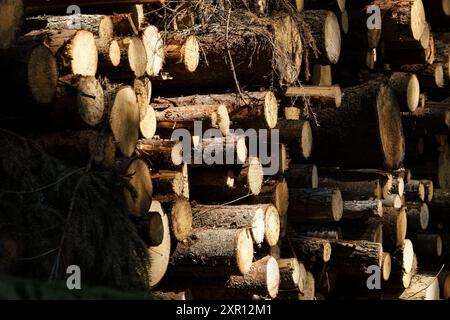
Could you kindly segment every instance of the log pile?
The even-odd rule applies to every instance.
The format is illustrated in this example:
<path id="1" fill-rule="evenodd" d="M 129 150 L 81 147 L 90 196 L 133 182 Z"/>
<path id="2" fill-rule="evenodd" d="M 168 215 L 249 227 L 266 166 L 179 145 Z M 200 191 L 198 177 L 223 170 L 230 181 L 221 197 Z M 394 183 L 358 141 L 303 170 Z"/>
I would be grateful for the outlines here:
<path id="1" fill-rule="evenodd" d="M 218 7 L 205 0 L 195 7 L 168 3 L 171 14 L 161 8 L 160 1 L 22 1 L 0 0 L 0 12 L 8 12 L 8 19 L 0 18 L 0 68 L 10 81 L 1 89 L 21 105 L 17 108 L 2 108 L 0 126 L 35 140 L 49 153 L 77 166 L 88 164 L 117 172 L 128 179 L 130 187 L 123 187 L 128 209 L 144 241 L 148 244 L 150 284 L 160 299 L 276 299 L 299 300 L 354 298 L 387 299 L 448 299 L 449 276 L 436 276 L 443 264 L 450 264 L 450 66 L 450 9 L 447 2 L 414 0 L 280 1 L 218 1 Z M 80 6 L 81 14 L 65 16 L 65 8 L 72 3 Z M 378 6 L 381 16 L 366 13 L 368 6 Z M 0 258 L 8 254 L 0 247 Z"/>

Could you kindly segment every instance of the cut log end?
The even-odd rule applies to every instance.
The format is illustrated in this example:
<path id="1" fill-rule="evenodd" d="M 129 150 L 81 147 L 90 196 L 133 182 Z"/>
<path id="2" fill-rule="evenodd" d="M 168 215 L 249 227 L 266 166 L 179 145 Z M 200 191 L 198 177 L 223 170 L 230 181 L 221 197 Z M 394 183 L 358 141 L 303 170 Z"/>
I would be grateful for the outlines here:
<path id="1" fill-rule="evenodd" d="M 148 211 L 151 204 L 152 198 L 153 189 L 151 176 L 150 174 L 150 170 L 145 161 L 137 159 L 131 162 L 127 168 L 125 174 L 126 176 L 131 177 L 129 183 L 136 193 L 136 197 L 133 197 L 133 192 L 126 190 L 125 195 L 130 212 L 134 215 L 139 216 Z"/>
<path id="2" fill-rule="evenodd" d="M 264 106 L 264 115 L 267 125 L 270 129 L 274 129 L 277 124 L 278 118 L 278 103 L 276 98 L 273 92 L 271 91 L 267 91 L 269 92 L 265 95 Z"/>
<path id="3" fill-rule="evenodd" d="M 156 246 L 160 245 L 163 241 L 164 237 L 164 224 L 163 219 L 159 213 L 155 212 L 149 212 L 148 233 L 148 237 L 150 246 Z"/>
<path id="4" fill-rule="evenodd" d="M 170 239 L 170 230 L 168 216 L 164 213 L 160 203 L 157 201 L 152 201 L 149 211 L 157 213 L 161 216 L 163 223 L 164 230 L 163 235 L 163 239 L 161 243 L 157 246 L 150 246 L 148 250 L 149 258 L 151 262 L 149 270 L 150 286 L 154 287 L 158 285 L 166 273 L 169 264 L 171 240 Z"/>
<path id="5" fill-rule="evenodd" d="M 146 71 L 149 76 L 157 76 L 162 69 L 164 62 L 165 53 L 163 40 L 157 28 L 153 26 L 149 26 L 144 30 L 142 38 L 147 55 L 147 62 Z"/>
<path id="6" fill-rule="evenodd" d="M 416 75 L 411 75 L 411 77 L 408 83 L 407 90 L 407 101 L 408 107 L 411 112 L 415 111 L 419 105 L 420 93 L 420 86 L 419 81 Z"/>
<path id="7" fill-rule="evenodd" d="M 283 216 L 287 214 L 289 203 L 289 194 L 287 181 L 283 180 L 276 184 L 276 185 L 273 197 L 274 198 L 273 202 L 280 216 Z"/>
<path id="8" fill-rule="evenodd" d="M 402 267 L 405 273 L 409 273 L 413 270 L 414 262 L 414 251 L 412 242 L 408 239 L 406 239 L 402 248 L 402 254 L 403 258 L 402 263 Z"/>
<path id="9" fill-rule="evenodd" d="M 327 59 L 333 64 L 337 63 L 339 59 L 341 50 L 341 39 L 340 26 L 337 18 L 334 13 L 330 12 L 326 17 L 325 26 L 325 33 L 324 37 L 325 41 L 325 47 Z"/>
<path id="10" fill-rule="evenodd" d="M 94 35 L 90 32 L 83 30 L 79 30 L 71 42 L 70 49 L 70 55 L 72 59 L 71 63 L 72 73 L 87 76 L 95 76 L 96 74 L 98 63 L 98 53 Z"/>
<path id="11" fill-rule="evenodd" d="M 266 272 L 267 292 L 270 298 L 276 298 L 277 295 L 279 290 L 280 278 L 280 274 L 278 265 L 277 260 L 272 257 L 269 257 L 266 266 Z"/>
<path id="12" fill-rule="evenodd" d="M 191 206 L 188 200 L 182 199 L 177 199 L 171 209 L 170 216 L 171 226 L 173 233 L 175 237 L 178 241 L 182 241 L 188 237 L 192 229 L 192 211 Z"/>
<path id="13" fill-rule="evenodd" d="M 331 245 L 328 241 L 324 241 L 323 244 L 323 262 L 325 263 L 331 260 L 332 249 Z"/>
<path id="14" fill-rule="evenodd" d="M 426 21 L 425 14 L 425 10 L 422 1 L 416 0 L 418 1 L 413 1 L 410 14 L 411 16 L 411 29 L 412 35 L 415 40 L 420 41 L 422 35 L 425 28 Z"/>
<path id="15" fill-rule="evenodd" d="M 243 274 L 247 273 L 251 269 L 253 257 L 253 240 L 249 229 L 243 229 L 238 235 L 237 241 L 236 254 L 236 260 L 239 271 Z M 276 264 L 276 259 L 275 262 Z"/>
<path id="16" fill-rule="evenodd" d="M 211 116 L 211 120 L 212 126 L 219 129 L 224 136 L 227 136 L 229 132 L 230 126 L 230 121 L 229 114 L 227 108 L 223 105 L 219 105 L 217 109 Z"/>
<path id="17" fill-rule="evenodd" d="M 109 46 L 109 58 L 112 65 L 112 66 L 117 67 L 120 63 L 121 57 L 121 53 L 119 44 L 117 40 L 112 40 Z"/>
<path id="18" fill-rule="evenodd" d="M 402 208 L 399 213 L 397 217 L 397 229 L 396 227 L 397 236 L 396 234 L 397 239 L 397 243 L 400 244 L 404 242 L 406 237 L 407 229 L 407 218 L 406 209 Z"/>
<path id="19" fill-rule="evenodd" d="M 404 158 L 405 150 L 405 146 L 401 119 L 399 109 L 396 98 L 391 88 L 386 85 L 383 85 L 377 97 L 378 121 L 379 129 L 385 164 L 389 168 L 399 168 Z"/>
<path id="20" fill-rule="evenodd" d="M 30 86 L 31 95 L 37 103 L 46 104 L 51 103 L 55 95 L 58 79 L 58 68 L 56 59 L 49 48 L 41 43 L 35 47 L 30 54 L 28 65 L 28 82 Z"/>
<path id="21" fill-rule="evenodd" d="M 143 42 L 140 38 L 136 37 L 132 37 L 129 44 L 128 49 L 128 61 L 130 68 L 133 72 L 134 76 L 138 78 L 144 76 L 146 71 L 147 65 L 147 55 L 145 47 Z"/>
<path id="22" fill-rule="evenodd" d="M 270 246 L 274 246 L 278 243 L 280 234 L 280 216 L 278 211 L 275 206 L 271 205 L 269 205 L 266 210 L 265 215 L 265 239 L 268 245 Z"/>
<path id="23" fill-rule="evenodd" d="M 332 212 L 334 221 L 340 221 L 342 217 L 343 213 L 343 206 L 344 204 L 340 190 L 336 189 L 334 189 L 332 194 L 331 207 Z"/>
<path id="24" fill-rule="evenodd" d="M 156 114 L 154 110 L 151 106 L 147 105 L 149 106 L 145 106 L 144 116 L 140 118 L 140 129 L 141 135 L 145 138 L 150 139 L 155 135 L 157 127 Z"/>
<path id="25" fill-rule="evenodd" d="M 184 44 L 183 43 L 182 52 L 183 60 L 186 70 L 190 72 L 194 72 L 197 68 L 199 64 L 200 58 L 200 51 L 199 44 L 196 37 L 193 35 L 189 35 L 191 36 L 188 36 Z"/>
<path id="26" fill-rule="evenodd" d="M 7 49 L 11 47 L 15 41 L 15 38 L 20 29 L 22 19 L 24 14 L 24 10 L 23 6 L 22 1 L 8 0 L 2 0 L 0 3 L 0 12 L 2 13 L 2 17 L 0 20 L 0 49 L 2 50 Z"/>
<path id="27" fill-rule="evenodd" d="M 259 159 L 257 158 L 253 157 L 249 159 L 249 164 L 247 178 L 248 189 L 252 194 L 257 195 L 260 193 L 262 188 L 264 175 L 263 174 L 263 168 Z"/>
<path id="28" fill-rule="evenodd" d="M 104 93 L 100 83 L 98 80 L 91 76 L 87 77 L 80 77 L 77 82 L 77 87 L 78 93 L 77 97 L 78 111 L 84 123 L 90 126 L 95 126 L 100 123 L 103 118 L 104 110 Z"/>
<path id="29" fill-rule="evenodd" d="M 124 156 L 130 157 L 134 151 L 137 143 L 139 132 L 140 118 L 139 109 L 137 103 L 137 99 L 133 89 L 130 87 L 126 86 L 119 89 L 116 94 L 110 113 L 110 126 L 115 140 Z"/>
<path id="30" fill-rule="evenodd" d="M 301 152 L 302 156 L 306 159 L 310 158 L 310 157 L 312 153 L 313 143 L 313 135 L 311 126 L 309 122 L 305 121 L 302 126 L 301 129 L 302 130 L 301 135 L 301 146 L 300 144 Z"/>
<path id="31" fill-rule="evenodd" d="M 382 264 L 382 270 L 383 280 L 386 281 L 390 278 L 391 270 L 392 266 L 392 262 L 390 253 L 386 252 L 383 253 Z"/>
<path id="32" fill-rule="evenodd" d="M 340 22 L 342 31 L 344 34 L 348 34 L 349 30 L 349 19 L 347 11 L 346 10 L 342 12 L 340 18 Z"/>

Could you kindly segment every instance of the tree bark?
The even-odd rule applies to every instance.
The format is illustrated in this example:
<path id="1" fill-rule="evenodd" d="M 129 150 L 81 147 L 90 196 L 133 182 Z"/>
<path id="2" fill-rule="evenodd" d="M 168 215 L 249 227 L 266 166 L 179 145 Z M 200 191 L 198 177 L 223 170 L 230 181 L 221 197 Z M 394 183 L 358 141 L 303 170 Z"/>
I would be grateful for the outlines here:
<path id="1" fill-rule="evenodd" d="M 400 247 L 404 244 L 406 236 L 407 226 L 407 215 L 405 209 L 385 208 L 385 212 L 381 220 L 383 227 L 383 245 L 385 249 L 392 252 L 395 248 Z"/>
<path id="2" fill-rule="evenodd" d="M 318 171 L 316 165 L 304 164 L 290 164 L 289 169 L 286 173 L 286 180 L 289 187 L 294 188 L 314 188 L 312 189 L 318 188 Z"/>
<path id="3" fill-rule="evenodd" d="M 324 188 L 337 188 L 341 191 L 343 200 L 346 201 L 355 201 L 364 200 L 379 199 L 383 197 L 382 191 L 379 180 L 365 181 L 342 181 L 331 179 L 326 176 L 321 176 L 319 179 L 319 187 Z"/>
<path id="4" fill-rule="evenodd" d="M 151 163 L 153 168 L 158 169 L 171 169 L 175 166 L 180 166 L 183 162 L 183 149 L 181 141 L 177 141 L 158 139 L 142 139 L 138 141 L 136 148 L 136 153 L 141 157 L 146 159 Z"/>
<path id="5" fill-rule="evenodd" d="M 402 72 L 394 72 L 390 78 L 390 83 L 397 97 L 401 111 L 408 112 L 414 112 L 417 108 L 419 104 L 420 91 L 421 87 L 418 79 L 416 75 L 414 74 Z"/>
<path id="6" fill-rule="evenodd" d="M 425 203 L 415 202 L 407 202 L 407 228 L 408 234 L 415 233 L 422 231 L 427 229 L 429 222 L 429 211 L 428 207 Z"/>
<path id="7" fill-rule="evenodd" d="M 290 87 L 287 88 L 285 94 L 286 97 L 301 97 L 306 104 L 310 103 L 313 108 L 319 107 L 322 108 L 338 108 L 341 106 L 342 98 L 342 94 L 341 89 L 339 85 L 332 85 L 328 86 L 312 86 Z"/>
<path id="8" fill-rule="evenodd" d="M 383 213 L 383 209 L 382 204 L 380 200 L 367 200 L 365 201 L 344 201 L 343 214 L 342 219 L 347 220 L 361 219 L 364 220 L 371 217 L 382 217 Z"/>

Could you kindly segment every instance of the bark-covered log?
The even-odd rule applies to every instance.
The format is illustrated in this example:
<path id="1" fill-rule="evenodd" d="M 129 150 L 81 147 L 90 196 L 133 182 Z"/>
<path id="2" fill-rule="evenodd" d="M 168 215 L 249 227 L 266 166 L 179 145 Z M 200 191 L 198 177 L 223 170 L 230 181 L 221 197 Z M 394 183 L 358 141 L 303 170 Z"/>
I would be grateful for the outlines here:
<path id="1" fill-rule="evenodd" d="M 329 224 L 324 225 L 311 223 L 304 223 L 298 224 L 290 223 L 289 228 L 293 230 L 296 234 L 307 237 L 319 238 L 333 240 L 342 240 L 343 238 L 342 231 L 340 227 L 335 225 L 327 225 Z"/>
<path id="2" fill-rule="evenodd" d="M 116 146 L 113 137 L 109 134 L 103 134 L 100 132 L 89 129 L 78 131 L 67 131 L 55 132 L 39 135 L 35 137 L 36 141 L 41 145 L 46 152 L 58 158 L 80 165 L 85 165 L 92 159 L 95 164 L 105 168 L 112 168 L 114 164 L 116 156 Z"/>
<path id="3" fill-rule="evenodd" d="M 407 201 L 416 202 L 423 202 L 425 199 L 425 188 L 423 184 L 420 180 L 410 180 L 405 186 L 405 190 L 404 194 Z"/>
<path id="4" fill-rule="evenodd" d="M 184 186 L 183 175 L 181 172 L 175 171 L 164 170 L 160 170 L 152 173 L 152 180 L 154 188 L 155 198 L 156 199 L 161 201 L 165 196 L 170 195 L 175 195 L 176 197 L 180 197 L 184 196 L 183 191 Z"/>
<path id="5" fill-rule="evenodd" d="M 417 256 L 419 263 L 428 261 L 432 261 L 443 254 L 443 245 L 441 236 L 437 234 L 415 234 L 411 239 L 414 244 L 414 250 Z"/>
<path id="6" fill-rule="evenodd" d="M 21 38 L 19 42 L 29 42 L 37 44 L 42 43 L 46 45 L 50 49 L 57 59 L 61 75 L 70 74 L 77 74 L 87 76 L 95 76 L 98 64 L 98 54 L 94 36 L 91 32 L 84 30 L 72 30 L 68 29 L 60 30 L 45 30 L 32 31 Z"/>
<path id="7" fill-rule="evenodd" d="M 338 189 L 297 189 L 291 188 L 289 191 L 289 204 L 290 202 L 288 213 L 290 221 L 295 222 L 315 221 L 316 222 L 335 222 L 341 219 L 343 212 L 343 203 L 341 193 Z"/>
<path id="8" fill-rule="evenodd" d="M 398 104 L 392 89 L 383 81 L 369 81 L 362 85 L 348 88 L 344 90 L 342 106 L 340 109 L 328 109 L 318 110 L 316 115 L 319 126 L 313 129 L 314 137 L 316 144 L 314 151 L 314 160 L 320 165 L 337 165 L 350 167 L 399 168 L 403 160 L 405 147 L 400 115 Z M 366 156 L 363 157 L 354 157 L 355 150 Z"/>
<path id="9" fill-rule="evenodd" d="M 367 24 L 370 17 L 370 13 L 367 13 L 366 10 L 356 10 L 353 9 L 348 11 L 349 31 L 343 38 L 343 46 L 350 49 L 350 48 L 358 50 L 364 50 L 377 48 L 379 44 L 381 39 L 382 27 L 382 21 L 380 21 L 380 28 L 368 28 Z"/>
<path id="10" fill-rule="evenodd" d="M 219 206 L 197 205 L 193 208 L 193 228 L 224 228 L 228 229 L 243 228 L 247 228 L 251 229 L 253 239 L 256 244 L 261 244 L 265 239 L 269 246 L 273 246 L 277 243 L 279 238 L 280 224 L 279 216 L 278 212 L 274 206 L 270 205 L 247 205 Z"/>
<path id="11" fill-rule="evenodd" d="M 332 11 L 322 10 L 310 10 L 308 11 L 303 11 L 303 17 L 305 22 L 308 26 L 315 40 L 317 48 L 320 53 L 316 60 L 317 62 L 325 64 L 336 64 L 339 59 L 341 51 L 341 39 L 340 26 L 337 17 Z"/>
<path id="12" fill-rule="evenodd" d="M 368 218 L 377 216 L 380 217 L 383 215 L 383 208 L 381 200 L 367 200 L 365 201 L 344 201 L 343 214 L 342 219 L 350 219 L 348 220 L 360 219 L 364 220 Z"/>
<path id="13" fill-rule="evenodd" d="M 390 78 L 390 83 L 397 97 L 401 111 L 406 111 L 414 112 L 417 108 L 419 104 L 420 91 L 421 87 L 418 79 L 416 75 L 414 74 L 403 72 L 395 72 Z"/>
<path id="14" fill-rule="evenodd" d="M 346 221 L 340 224 L 344 240 L 363 240 L 383 244 L 383 232 L 382 223 L 377 219 L 367 219 L 369 220 L 355 221 Z"/>
<path id="15" fill-rule="evenodd" d="M 172 107 L 156 112 L 157 125 L 158 129 L 170 130 L 170 134 L 174 129 L 183 128 L 193 130 L 196 122 L 201 122 L 204 130 L 211 128 L 219 129 L 224 136 L 228 135 L 230 127 L 230 123 L 229 114 L 225 105 L 221 104 L 215 104 L 211 105 L 195 105 L 176 107 Z"/>
<path id="16" fill-rule="evenodd" d="M 174 300 L 178 301 L 187 300 L 191 300 L 193 299 L 192 294 L 190 290 L 186 290 L 184 291 L 176 292 L 156 291 L 152 292 L 152 293 L 155 297 L 158 300 Z"/>
<path id="17" fill-rule="evenodd" d="M 164 71 L 168 73 L 170 77 L 184 77 L 185 74 L 195 72 L 199 64 L 200 58 L 200 46 L 195 35 L 187 33 L 183 31 L 181 32 L 168 32 L 161 34 L 165 42 L 165 62 Z"/>
<path id="18" fill-rule="evenodd" d="M 383 227 L 383 245 L 386 251 L 390 251 L 389 250 L 393 251 L 397 247 L 403 246 L 406 237 L 407 227 L 407 216 L 405 208 L 398 209 L 392 208 L 384 208 L 385 212 L 381 220 Z"/>
<path id="19" fill-rule="evenodd" d="M 253 258 L 253 241 L 249 229 L 194 229 L 189 238 L 184 241 L 178 243 L 171 257 L 170 262 L 172 268 L 171 273 L 185 276 L 189 274 L 201 277 L 225 275 L 229 275 L 233 273 L 239 273 L 244 274 L 250 271 Z"/>
<path id="20" fill-rule="evenodd" d="M 153 101 L 153 105 L 157 110 L 173 107 L 177 107 L 193 105 L 208 105 L 221 104 L 226 106 L 233 124 L 233 127 L 245 129 L 252 128 L 273 128 L 277 125 L 278 109 L 278 103 L 272 91 L 260 91 L 250 92 L 244 91 L 241 95 L 236 93 L 220 94 L 198 95 L 169 98 L 158 98 Z"/>
<path id="21" fill-rule="evenodd" d="M 288 185 L 284 179 L 277 179 L 265 181 L 260 193 L 242 201 L 244 203 L 249 203 L 258 204 L 262 203 L 267 204 L 273 204 L 281 217 L 285 216 L 288 210 L 289 202 L 289 198 Z"/>
<path id="22" fill-rule="evenodd" d="M 393 208 L 398 209 L 402 207 L 402 197 L 401 197 L 397 194 L 389 194 L 386 198 L 382 200 L 382 203 L 383 207 L 389 208 Z"/>
<path id="23" fill-rule="evenodd" d="M 288 238 L 297 257 L 299 259 L 302 261 L 309 261 L 313 263 L 317 262 L 320 263 L 324 263 L 329 261 L 332 255 L 332 251 L 330 245 L 330 241 L 324 239 L 318 238 L 300 236 L 295 233 L 295 231 L 288 231 Z"/>
<path id="24" fill-rule="evenodd" d="M 292 290 L 304 285 L 306 273 L 304 266 L 301 268 L 302 263 L 297 260 L 297 258 L 287 258 L 283 259 L 278 259 L 277 261 L 280 273 L 280 289 L 285 290 Z M 304 282 L 301 285 L 300 282 Z"/>
<path id="25" fill-rule="evenodd" d="M 450 190 L 446 189 L 434 189 L 434 196 L 433 200 L 429 203 L 430 221 L 436 223 L 443 223 L 446 227 L 450 226 L 450 216 L 448 208 L 450 207 Z"/>
<path id="26" fill-rule="evenodd" d="M 390 31 L 384 34 L 384 39 L 389 40 L 398 41 L 417 40 L 419 41 L 423 33 L 426 24 L 425 11 L 422 0 L 396 0 L 389 2 L 385 2 L 385 6 L 389 6 L 389 10 L 386 10 L 386 14 L 383 21 L 384 30 L 388 30 Z"/>
<path id="27" fill-rule="evenodd" d="M 413 249 L 412 242 L 408 239 L 406 239 L 404 246 L 395 250 L 391 255 L 392 261 L 391 272 L 391 276 L 389 280 L 384 286 L 391 289 L 403 289 L 408 288 L 411 282 L 412 277 L 417 271 L 417 258 L 415 254 Z"/>
<path id="28" fill-rule="evenodd" d="M 419 231 L 426 230 L 428 226 L 429 222 L 429 210 L 427 204 L 418 202 L 407 202 L 406 213 L 407 211 L 407 228 L 408 234 L 412 233 L 416 233 Z"/>
<path id="29" fill-rule="evenodd" d="M 376 199 L 381 199 L 383 196 L 382 191 L 379 180 L 363 181 L 343 181 L 335 180 L 324 175 L 319 178 L 319 187 L 324 188 L 337 188 L 341 191 L 343 200 L 346 201 L 354 201 Z"/>
<path id="30" fill-rule="evenodd" d="M 167 140 L 161 139 L 143 139 L 138 141 L 136 148 L 136 151 L 139 156 L 146 159 L 151 163 L 154 168 L 161 169 L 171 169 L 172 167 L 181 165 L 183 162 L 183 147 L 182 142 L 178 141 Z"/>
<path id="31" fill-rule="evenodd" d="M 305 284 L 305 290 L 298 295 L 298 300 L 315 300 L 315 281 L 314 276 L 311 272 L 307 271 L 307 274 Z"/>
<path id="32" fill-rule="evenodd" d="M 331 65 L 324 65 L 315 63 L 313 67 L 312 76 L 312 84 L 316 86 L 331 86 L 333 82 L 332 79 L 332 72 Z"/>
<path id="33" fill-rule="evenodd" d="M 424 186 L 425 190 L 425 200 L 423 200 L 427 203 L 429 203 L 432 201 L 434 192 L 434 185 L 432 180 L 421 180 L 421 182 Z"/>
<path id="34" fill-rule="evenodd" d="M 383 248 L 381 244 L 367 241 L 346 241 L 338 240 L 336 241 L 330 241 L 332 252 L 330 263 L 330 269 L 339 274 L 342 274 L 358 276 L 365 276 L 368 268 L 374 265 L 381 268 L 383 259 Z"/>
<path id="35" fill-rule="evenodd" d="M 346 8 L 346 0 L 304 0 L 304 9 L 308 10 L 315 9 L 313 10 L 323 9 L 335 11 L 339 11 L 343 12 Z"/>
<path id="36" fill-rule="evenodd" d="M 140 216 L 130 216 L 130 219 L 133 221 L 140 236 L 148 246 L 157 246 L 161 244 L 164 238 L 164 224 L 163 219 L 159 213 L 150 211 L 145 213 Z"/>
<path id="37" fill-rule="evenodd" d="M 336 85 L 331 86 L 312 86 L 290 87 L 287 88 L 285 94 L 286 97 L 298 97 L 302 98 L 305 104 L 311 104 L 311 107 L 316 108 L 338 108 L 341 106 L 342 98 L 342 94 L 340 86 Z"/>
<path id="38" fill-rule="evenodd" d="M 289 187 L 294 188 L 314 188 L 312 189 L 318 188 L 318 180 L 319 182 L 318 175 L 317 166 L 309 164 L 290 164 L 289 169 L 286 173 L 286 180 Z"/>
<path id="39" fill-rule="evenodd" d="M 211 23 L 205 28 L 195 33 L 201 48 L 200 62 L 195 72 L 186 74 L 181 77 L 175 77 L 165 80 L 155 81 L 155 84 L 163 89 L 183 87 L 187 89 L 201 87 L 218 88 L 216 87 L 235 88 L 237 79 L 240 85 L 264 86 L 268 84 L 291 84 L 296 81 L 299 74 L 302 60 L 302 44 L 299 31 L 293 19 L 285 14 L 278 14 L 269 18 L 258 18 L 251 14 L 243 12 L 233 12 L 228 23 Z M 250 23 L 242 24 L 244 20 Z"/>
<path id="40" fill-rule="evenodd" d="M 280 120 L 276 129 L 278 130 L 281 142 L 285 143 L 287 145 L 290 158 L 294 161 L 302 161 L 306 159 L 309 159 L 312 153 L 313 145 L 313 140 L 311 126 L 309 121 L 297 120 L 299 121 L 287 120 Z"/>

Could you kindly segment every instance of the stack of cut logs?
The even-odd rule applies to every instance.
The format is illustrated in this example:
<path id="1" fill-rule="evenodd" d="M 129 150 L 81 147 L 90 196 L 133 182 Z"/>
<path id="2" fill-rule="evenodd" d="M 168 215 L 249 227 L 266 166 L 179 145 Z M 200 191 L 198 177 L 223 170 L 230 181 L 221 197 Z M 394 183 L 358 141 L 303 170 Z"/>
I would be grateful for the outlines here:
<path id="1" fill-rule="evenodd" d="M 2 107 L 1 126 L 36 139 L 49 153 L 70 162 L 117 170 L 127 177 L 136 192 L 124 191 L 132 218 L 149 247 L 151 286 L 160 299 L 278 299 L 301 300 L 326 299 L 446 299 L 450 297 L 450 221 L 450 151 L 448 138 L 450 125 L 450 1 L 394 0 L 267 0 L 199 1 L 194 7 L 190 1 L 76 0 L 0 0 L 0 63 L 6 83 L 4 96 L 14 96 L 15 106 Z M 250 129 L 266 139 L 255 149 L 255 142 L 243 132 Z M 67 5 L 79 4 L 82 14 L 66 15 Z M 275 155 L 269 162 L 263 159 L 263 146 Z M 166 12 L 176 12 L 167 24 L 161 22 Z M 275 165 L 277 173 L 265 175 Z M 211 128 L 221 136 L 207 134 Z M 208 20 L 206 16 L 226 17 Z"/>

